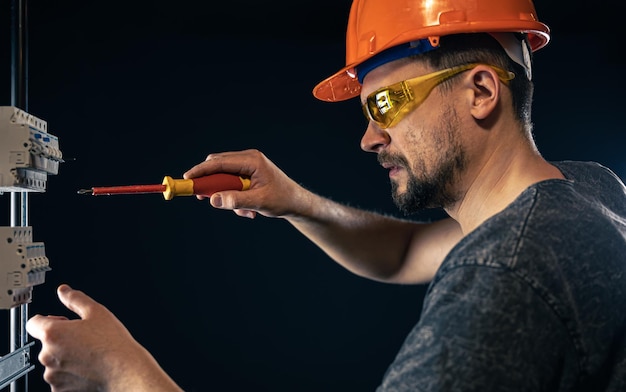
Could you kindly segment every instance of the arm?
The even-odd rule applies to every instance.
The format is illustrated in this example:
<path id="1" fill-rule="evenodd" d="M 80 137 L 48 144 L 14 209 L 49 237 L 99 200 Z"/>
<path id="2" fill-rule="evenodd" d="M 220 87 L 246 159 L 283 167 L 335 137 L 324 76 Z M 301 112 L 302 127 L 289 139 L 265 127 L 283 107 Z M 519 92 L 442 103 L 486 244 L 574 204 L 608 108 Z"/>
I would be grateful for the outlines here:
<path id="1" fill-rule="evenodd" d="M 163 370 L 149 352 L 136 341 L 118 319 L 107 309 L 80 291 L 74 290 L 66 285 L 61 285 L 58 290 L 58 297 L 64 305 L 79 315 L 81 319 L 71 320 L 61 316 L 46 316 L 36 315 L 29 319 L 26 326 L 28 333 L 43 343 L 38 358 L 41 364 L 45 366 L 44 379 L 55 390 L 85 390 L 155 392 L 178 392 L 182 391 Z"/>
<path id="2" fill-rule="evenodd" d="M 432 223 L 417 223 L 346 206 L 310 192 L 290 178 L 260 152 L 256 150 L 210 154 L 205 161 L 193 167 L 184 174 L 185 179 L 221 172 L 234 173 L 251 178 L 251 188 L 245 192 L 229 191 L 218 192 L 212 195 L 210 201 L 213 207 L 233 210 L 237 215 L 252 218 L 258 213 L 265 216 L 284 218 L 343 267 L 358 275 L 380 281 L 399 283 L 422 283 L 431 280 L 445 256 L 462 236 L 460 226 L 450 218 Z"/>

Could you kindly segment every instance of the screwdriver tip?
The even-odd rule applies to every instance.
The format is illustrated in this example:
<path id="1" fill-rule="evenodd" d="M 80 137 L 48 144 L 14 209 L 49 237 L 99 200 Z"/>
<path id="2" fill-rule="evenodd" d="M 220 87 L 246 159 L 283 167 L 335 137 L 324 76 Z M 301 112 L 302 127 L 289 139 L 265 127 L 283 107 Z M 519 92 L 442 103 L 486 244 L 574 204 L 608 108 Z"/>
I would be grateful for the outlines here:
<path id="1" fill-rule="evenodd" d="M 93 190 L 91 189 L 81 189 L 76 192 L 79 194 L 92 194 L 93 192 Z"/>

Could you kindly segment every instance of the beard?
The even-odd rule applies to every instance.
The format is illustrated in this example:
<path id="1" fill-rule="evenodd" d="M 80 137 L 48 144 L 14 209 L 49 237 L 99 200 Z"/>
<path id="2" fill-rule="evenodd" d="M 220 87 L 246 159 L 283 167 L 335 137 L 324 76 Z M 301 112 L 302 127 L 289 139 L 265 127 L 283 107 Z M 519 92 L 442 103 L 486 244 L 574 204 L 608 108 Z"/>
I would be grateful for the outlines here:
<path id="1" fill-rule="evenodd" d="M 444 208 L 452 205 L 460 199 L 459 195 L 453 192 L 455 182 L 458 178 L 458 174 L 466 167 L 466 154 L 457 136 L 459 125 L 458 117 L 454 109 L 450 108 L 441 115 L 441 128 L 433 133 L 434 137 L 434 143 L 431 152 L 435 157 L 430 170 L 426 169 L 426 162 L 421 159 L 414 163 L 413 168 L 404 156 L 383 152 L 379 153 L 379 162 L 382 162 L 405 168 L 408 176 L 405 193 L 399 193 L 399 186 L 396 181 L 391 181 L 391 189 L 393 201 L 400 211 L 406 215 L 411 215 L 430 208 Z"/>

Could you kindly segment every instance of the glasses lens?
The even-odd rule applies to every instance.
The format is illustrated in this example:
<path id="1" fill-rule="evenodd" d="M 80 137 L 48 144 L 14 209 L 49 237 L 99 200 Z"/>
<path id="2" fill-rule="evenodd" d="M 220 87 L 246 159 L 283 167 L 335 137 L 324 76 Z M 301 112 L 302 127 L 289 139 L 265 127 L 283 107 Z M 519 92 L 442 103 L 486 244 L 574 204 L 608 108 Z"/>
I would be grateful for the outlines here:
<path id="1" fill-rule="evenodd" d="M 364 109 L 367 117 L 384 128 L 389 127 L 402 108 L 411 100 L 403 91 L 402 87 L 394 85 L 378 91 L 368 96 L 364 105 Z"/>

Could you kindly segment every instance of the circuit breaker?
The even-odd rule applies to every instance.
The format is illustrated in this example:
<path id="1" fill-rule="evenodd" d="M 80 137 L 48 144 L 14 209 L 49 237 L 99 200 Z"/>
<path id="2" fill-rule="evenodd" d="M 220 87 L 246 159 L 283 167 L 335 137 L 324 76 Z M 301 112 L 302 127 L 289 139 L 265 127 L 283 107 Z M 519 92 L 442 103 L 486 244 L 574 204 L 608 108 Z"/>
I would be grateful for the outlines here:
<path id="1" fill-rule="evenodd" d="M 33 242 L 32 228 L 28 226 L 22 227 L 0 227 L 0 281 L 4 284 L 0 284 L 0 309 L 8 309 L 32 301 L 32 287 L 44 283 L 45 279 L 45 273 L 51 269 L 45 253 L 45 247 L 43 242 Z"/>
<path id="2" fill-rule="evenodd" d="M 59 165 L 62 161 L 62 154 L 59 148 L 58 138 L 47 131 L 47 122 L 36 117 L 14 106 L 0 106 L 0 192 L 45 192 L 47 183 L 47 176 L 57 174 Z"/>

